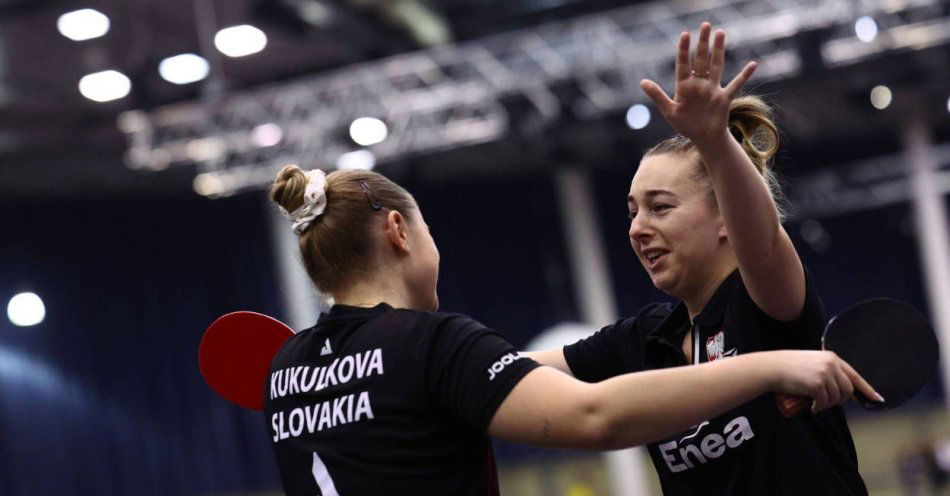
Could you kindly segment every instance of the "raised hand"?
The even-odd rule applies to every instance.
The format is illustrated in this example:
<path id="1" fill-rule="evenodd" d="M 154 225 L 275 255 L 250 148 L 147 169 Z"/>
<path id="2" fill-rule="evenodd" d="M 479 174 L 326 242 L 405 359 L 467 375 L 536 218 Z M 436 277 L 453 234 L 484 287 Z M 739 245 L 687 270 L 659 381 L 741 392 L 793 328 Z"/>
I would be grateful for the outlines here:
<path id="1" fill-rule="evenodd" d="M 724 61 L 725 32 L 718 29 L 713 37 L 712 53 L 710 53 L 710 43 L 711 25 L 705 21 L 700 28 L 699 39 L 694 56 L 690 60 L 690 34 L 685 30 L 680 36 L 675 68 L 676 79 L 674 96 L 672 100 L 655 81 L 645 79 L 640 82 L 641 89 L 651 98 L 659 111 L 676 132 L 690 139 L 699 146 L 728 135 L 727 128 L 730 102 L 750 78 L 756 67 L 756 62 L 750 62 L 723 88 L 721 83 Z"/>

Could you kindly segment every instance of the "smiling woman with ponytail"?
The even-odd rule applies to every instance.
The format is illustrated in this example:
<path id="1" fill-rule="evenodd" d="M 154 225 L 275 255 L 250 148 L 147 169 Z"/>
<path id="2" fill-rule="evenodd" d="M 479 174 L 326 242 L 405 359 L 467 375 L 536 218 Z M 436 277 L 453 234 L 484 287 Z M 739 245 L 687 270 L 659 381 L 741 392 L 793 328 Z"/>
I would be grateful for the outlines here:
<path id="1" fill-rule="evenodd" d="M 677 134 L 646 150 L 634 175 L 626 198 L 631 220 L 628 232 L 631 247 L 656 287 L 679 300 L 675 304 L 655 303 L 644 306 L 637 315 L 608 326 L 585 339 L 561 349 L 528 354 L 539 362 L 559 368 L 586 382 L 598 382 L 620 374 L 692 364 L 731 361 L 753 352 L 789 348 L 818 350 L 825 319 L 818 292 L 781 223 L 780 190 L 771 162 L 779 147 L 779 133 L 767 103 L 755 96 L 736 96 L 755 69 L 755 62 L 747 64 L 734 79 L 722 87 L 725 34 L 718 30 L 710 45 L 711 26 L 704 22 L 694 56 L 690 57 L 690 34 L 683 32 L 677 52 L 675 93 L 672 99 L 654 81 L 642 80 L 641 87 Z M 722 415 L 709 417 L 687 430 L 648 445 L 665 495 L 859 495 L 868 494 L 857 468 L 857 455 L 841 408 L 818 412 L 825 399 L 816 399 L 813 410 L 785 420 L 769 395 L 763 395 Z M 842 383 L 827 388 L 828 397 L 839 397 L 848 387 Z M 710 390 L 697 389 L 687 394 L 693 399 L 709 394 Z"/>

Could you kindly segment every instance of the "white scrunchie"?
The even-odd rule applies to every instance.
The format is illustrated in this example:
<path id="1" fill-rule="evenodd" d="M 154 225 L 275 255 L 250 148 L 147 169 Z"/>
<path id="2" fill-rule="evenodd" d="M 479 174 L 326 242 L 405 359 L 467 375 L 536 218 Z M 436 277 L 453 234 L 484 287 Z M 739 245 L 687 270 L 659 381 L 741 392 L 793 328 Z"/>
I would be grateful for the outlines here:
<path id="1" fill-rule="evenodd" d="M 315 169 L 305 172 L 308 178 L 308 182 L 305 189 L 304 196 L 304 201 L 302 205 L 292 212 L 288 212 L 283 207 L 279 207 L 282 212 L 292 221 L 292 229 L 295 234 L 299 235 L 308 228 L 311 222 L 324 212 L 327 203 L 326 194 L 327 183 L 325 171 L 318 169 Z"/>

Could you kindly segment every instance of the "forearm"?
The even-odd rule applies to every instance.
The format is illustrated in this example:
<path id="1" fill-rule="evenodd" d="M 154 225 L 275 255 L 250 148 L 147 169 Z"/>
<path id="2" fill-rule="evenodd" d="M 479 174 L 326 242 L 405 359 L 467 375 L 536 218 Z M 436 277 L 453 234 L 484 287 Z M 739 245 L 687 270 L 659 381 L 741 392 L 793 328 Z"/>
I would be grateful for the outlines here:
<path id="1" fill-rule="evenodd" d="M 763 177 L 757 170 L 741 146 L 731 135 L 725 128 L 721 136 L 704 143 L 696 143 L 717 198 L 718 205 L 728 232 L 730 242 L 738 257 L 753 261 L 757 258 L 768 256 L 769 252 L 779 243 L 781 230 L 778 212 Z"/>
<path id="2" fill-rule="evenodd" d="M 603 436 L 601 449 L 615 449 L 655 441 L 677 433 L 748 401 L 770 390 L 774 379 L 766 372 L 763 354 L 753 353 L 699 365 L 657 370 L 619 376 L 594 385 L 592 413 L 607 433 Z"/>
<path id="3" fill-rule="evenodd" d="M 527 352 L 519 352 L 520 355 L 534 360 L 543 365 L 549 366 L 569 375 L 573 376 L 573 373 L 568 365 L 564 356 L 563 350 L 561 348 L 548 350 Z"/>
<path id="4" fill-rule="evenodd" d="M 779 320 L 793 320 L 799 316 L 805 300 L 805 286 L 804 271 L 794 245 L 780 224 L 778 211 L 763 177 L 756 169 L 742 147 L 725 129 L 722 137 L 697 145 L 712 184 L 731 246 L 735 254 L 743 280 L 753 300 L 765 313 Z"/>

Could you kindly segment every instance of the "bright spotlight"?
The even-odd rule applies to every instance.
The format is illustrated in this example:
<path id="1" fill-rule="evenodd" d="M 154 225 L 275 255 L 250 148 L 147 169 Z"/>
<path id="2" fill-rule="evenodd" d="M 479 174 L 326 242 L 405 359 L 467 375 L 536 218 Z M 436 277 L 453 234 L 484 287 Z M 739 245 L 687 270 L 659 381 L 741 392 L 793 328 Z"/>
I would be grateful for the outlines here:
<path id="1" fill-rule="evenodd" d="M 337 169 L 344 170 L 358 169 L 361 170 L 371 170 L 374 168 L 376 159 L 374 154 L 368 150 L 358 150 L 342 154 L 338 159 L 336 163 Z"/>
<path id="2" fill-rule="evenodd" d="M 159 72 L 162 78 L 174 84 L 182 85 L 202 80 L 209 74 L 210 67 L 208 61 L 196 54 L 186 53 L 163 59 L 159 65 Z"/>
<path id="3" fill-rule="evenodd" d="M 368 117 L 362 117 L 354 120 L 349 127 L 349 133 L 354 142 L 363 146 L 369 146 L 381 142 L 386 139 L 388 132 L 386 124 L 382 121 L 376 118 Z"/>
<path id="4" fill-rule="evenodd" d="M 215 35 L 214 40 L 215 45 L 220 52 L 230 57 L 240 57 L 250 55 L 259 52 L 264 49 L 267 43 L 267 38 L 264 32 L 254 26 L 248 25 L 239 25 L 222 29 Z"/>
<path id="5" fill-rule="evenodd" d="M 649 109 L 645 105 L 639 104 L 635 104 L 629 108 L 626 114 L 626 122 L 628 127 L 635 130 L 642 129 L 647 126 L 650 120 L 651 116 Z"/>
<path id="6" fill-rule="evenodd" d="M 109 31 L 110 25 L 109 18 L 97 10 L 87 8 L 66 13 L 60 16 L 57 21 L 57 28 L 62 35 L 74 41 L 83 41 L 103 36 Z"/>
<path id="7" fill-rule="evenodd" d="M 100 72 L 89 74 L 81 78 L 79 82 L 79 91 L 84 97 L 97 102 L 105 102 L 125 97 L 130 92 L 131 86 L 131 82 L 128 77 L 120 72 L 113 70 L 107 70 Z"/>
<path id="8" fill-rule="evenodd" d="M 947 109 L 949 113 L 950 111 L 950 97 L 948 97 L 947 104 Z"/>
<path id="9" fill-rule="evenodd" d="M 267 123 L 256 126 L 253 130 L 252 129 L 250 138 L 252 143 L 256 146 L 261 148 L 275 145 L 279 143 L 284 135 L 282 129 L 278 124 L 272 123 Z"/>
<path id="10" fill-rule="evenodd" d="M 873 88 L 870 93 L 870 99 L 871 103 L 876 109 L 881 110 L 885 109 L 891 104 L 893 96 L 891 91 L 887 86 L 879 85 Z"/>
<path id="11" fill-rule="evenodd" d="M 211 197 L 222 194 L 225 186 L 224 183 L 218 175 L 211 173 L 201 173 L 196 176 L 193 181 L 193 188 L 195 192 L 202 196 Z"/>
<path id="12" fill-rule="evenodd" d="M 21 326 L 32 326 L 41 323 L 45 317 L 45 308 L 43 303 L 39 296 L 34 293 L 27 292 L 15 295 L 9 302 L 7 308 L 8 318 L 14 325 Z"/>
<path id="13" fill-rule="evenodd" d="M 866 43 L 870 43 L 876 38 L 878 31 L 878 26 L 872 17 L 868 16 L 863 16 L 856 20 L 854 27 L 856 35 L 860 40 Z"/>

